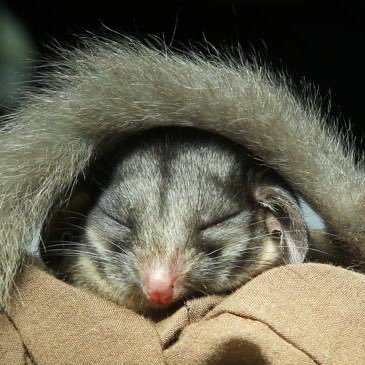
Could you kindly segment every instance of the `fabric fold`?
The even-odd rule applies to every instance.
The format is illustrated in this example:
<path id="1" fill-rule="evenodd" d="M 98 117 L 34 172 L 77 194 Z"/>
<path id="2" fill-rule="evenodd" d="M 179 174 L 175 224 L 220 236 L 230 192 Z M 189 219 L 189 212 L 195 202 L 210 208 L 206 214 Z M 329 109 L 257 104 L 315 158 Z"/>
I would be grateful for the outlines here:
<path id="1" fill-rule="evenodd" d="M 162 320 L 155 322 L 93 294 L 73 287 L 58 280 L 36 267 L 29 268 L 23 275 L 18 287 L 18 294 L 13 300 L 11 314 L 0 317 L 0 364 L 74 365 L 91 364 L 137 364 L 176 365 L 271 364 L 275 365 L 310 364 L 332 365 L 354 364 L 358 365 L 365 364 L 365 319 L 363 315 L 365 304 L 365 276 L 342 268 L 320 264 L 298 264 L 274 268 L 258 276 L 228 296 L 215 296 L 192 299 Z"/>

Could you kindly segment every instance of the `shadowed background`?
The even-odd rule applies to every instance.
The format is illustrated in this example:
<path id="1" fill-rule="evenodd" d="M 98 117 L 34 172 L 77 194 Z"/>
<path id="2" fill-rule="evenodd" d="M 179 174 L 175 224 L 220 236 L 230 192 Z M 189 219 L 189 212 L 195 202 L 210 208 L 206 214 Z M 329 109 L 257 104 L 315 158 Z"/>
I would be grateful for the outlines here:
<path id="1" fill-rule="evenodd" d="M 194 1 L 121 1 L 117 2 L 49 1 L 42 0 L 34 1 L 6 0 L 0 2 L 0 105 L 2 113 L 16 105 L 18 92 L 22 85 L 28 85 L 34 74 L 33 67 L 39 65 L 40 60 L 46 58 L 53 59 L 54 55 L 48 46 L 57 42 L 61 45 L 75 44 L 75 35 L 84 35 L 89 31 L 96 34 L 113 34 L 107 27 L 116 32 L 141 37 L 153 34 L 176 46 L 202 43 L 206 40 L 216 47 L 234 47 L 240 43 L 244 54 L 256 54 L 275 69 L 283 71 L 293 79 L 300 91 L 302 79 L 318 86 L 325 110 L 329 101 L 332 108 L 331 115 L 338 116 L 344 129 L 350 121 L 360 147 L 361 137 L 365 136 L 363 90 L 365 83 L 364 60 L 364 17 L 365 3 L 357 1 L 338 2 L 266 0 Z"/>

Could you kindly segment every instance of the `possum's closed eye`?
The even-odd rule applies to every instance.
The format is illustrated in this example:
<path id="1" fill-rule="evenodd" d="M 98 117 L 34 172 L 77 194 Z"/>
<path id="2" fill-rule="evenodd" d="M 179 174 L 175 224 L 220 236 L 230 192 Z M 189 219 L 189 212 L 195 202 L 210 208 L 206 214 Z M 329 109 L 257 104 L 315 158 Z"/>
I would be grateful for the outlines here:
<path id="1" fill-rule="evenodd" d="M 226 292 L 236 288 L 265 269 L 285 262 L 303 262 L 307 245 L 307 231 L 298 203 L 283 181 L 272 172 L 255 164 L 240 147 L 220 137 L 196 130 L 170 128 L 142 134 L 132 139 L 121 151 L 116 152 L 115 165 L 107 185 L 103 189 L 94 206 L 87 215 L 78 240 L 57 251 L 64 258 L 58 271 L 73 283 L 93 290 L 106 297 L 136 310 L 145 311 L 152 308 L 160 308 L 195 295 Z M 49 242 L 43 256 L 47 262 L 47 255 L 53 255 L 55 247 Z"/>
<path id="2" fill-rule="evenodd" d="M 219 225 L 223 224 L 245 213 L 246 212 L 240 210 L 238 211 L 236 213 L 236 211 L 226 216 L 221 217 L 216 220 L 212 221 L 203 222 L 200 228 L 203 231 L 213 227 Z"/>
<path id="3" fill-rule="evenodd" d="M 107 211 L 107 207 L 106 209 L 98 205 L 96 208 L 98 208 L 102 214 L 103 214 L 108 218 L 121 226 L 127 229 L 130 229 L 127 222 L 122 220 L 121 217 L 115 216 L 114 216 L 109 212 Z"/>

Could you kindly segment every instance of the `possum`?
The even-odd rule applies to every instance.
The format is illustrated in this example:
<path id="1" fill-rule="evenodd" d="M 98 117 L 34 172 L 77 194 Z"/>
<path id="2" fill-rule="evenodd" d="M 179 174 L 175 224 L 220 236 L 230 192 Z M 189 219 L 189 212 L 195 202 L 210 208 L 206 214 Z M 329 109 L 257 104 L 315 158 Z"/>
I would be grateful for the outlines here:
<path id="1" fill-rule="evenodd" d="M 231 291 L 259 273 L 271 267 L 286 263 L 302 262 L 306 255 L 308 243 L 308 232 L 297 199 L 286 182 L 271 170 L 256 164 L 240 146 L 219 136 L 198 130 L 169 128 L 153 130 L 139 135 L 124 143 L 122 150 L 115 150 L 103 166 L 109 165 L 109 178 L 97 175 L 96 184 L 99 188 L 91 207 L 85 216 L 69 214 L 62 228 L 53 233 L 52 238 L 45 238 L 42 253 L 43 259 L 57 276 L 77 286 L 84 287 L 131 309 L 144 312 L 159 309 L 193 296 Z M 69 233 L 67 240 L 61 241 L 65 231 Z"/>
<path id="2" fill-rule="evenodd" d="M 30 92 L 19 109 L 5 118 L 0 134 L 0 309 L 9 310 L 14 286 L 24 269 L 29 246 L 42 246 L 41 235 L 51 219 L 69 200 L 78 180 L 107 148 L 111 139 L 118 137 L 125 141 L 127 137 L 158 127 L 192 127 L 222 136 L 243 147 L 259 161 L 281 177 L 291 190 L 286 189 L 281 183 L 246 195 L 252 198 L 251 203 L 273 213 L 272 219 L 264 217 L 267 233 L 285 235 L 284 223 L 271 207 L 293 197 L 290 191 L 303 198 L 323 219 L 334 247 L 338 248 L 345 267 L 365 271 L 365 172 L 362 156 L 356 153 L 347 136 L 343 137 L 331 127 L 312 93 L 301 97 L 282 76 L 278 76 L 263 66 L 244 61 L 236 62 L 229 57 L 214 55 L 205 57 L 196 52 L 174 52 L 165 47 L 159 48 L 126 38 L 118 41 L 100 39 L 87 41 L 79 48 L 61 52 L 63 58 L 45 79 L 44 88 L 39 92 Z M 285 239 L 281 246 L 289 263 L 291 256 L 296 263 L 303 253 Z M 147 292 L 149 279 L 156 278 L 151 267 L 145 278 L 140 278 Z M 166 276 L 182 290 L 186 287 L 173 278 L 177 275 L 178 268 Z M 214 226 L 203 231 L 207 235 L 218 227 Z M 163 269 L 166 274 L 171 266 L 171 261 Z M 175 292 L 167 301 L 174 300 Z M 216 219 L 230 218 L 223 215 Z M 89 242 L 91 237 L 83 238 Z M 196 260 L 202 255 L 197 253 Z"/>

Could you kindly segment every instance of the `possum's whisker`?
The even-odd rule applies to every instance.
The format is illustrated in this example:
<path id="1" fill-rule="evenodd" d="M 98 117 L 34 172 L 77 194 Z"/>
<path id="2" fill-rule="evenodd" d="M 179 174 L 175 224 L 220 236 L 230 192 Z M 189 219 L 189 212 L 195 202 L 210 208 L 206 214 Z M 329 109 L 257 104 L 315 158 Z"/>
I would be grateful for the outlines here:
<path id="1" fill-rule="evenodd" d="M 329 252 L 319 249 L 318 249 L 311 247 L 307 247 L 306 250 L 308 251 L 320 253 L 334 258 L 336 256 Z M 284 248 L 293 248 L 289 245 L 281 245 L 279 243 L 277 247 Z M 299 244 L 301 244 L 301 242 L 296 240 L 292 240 L 295 242 Z"/>
<path id="2" fill-rule="evenodd" d="M 225 249 L 225 247 L 221 247 L 217 249 L 209 252 L 210 253 L 203 253 L 204 256 L 210 256 Z"/>
<path id="3" fill-rule="evenodd" d="M 260 239 L 267 237 L 273 236 L 273 234 L 272 233 L 268 233 L 266 234 L 258 235 L 245 240 L 244 242 L 247 243 L 255 240 Z"/>
<path id="4" fill-rule="evenodd" d="M 112 255 L 116 255 L 119 253 L 114 251 L 110 250 L 105 247 L 96 247 L 89 243 L 84 243 L 72 241 L 52 241 L 52 242 L 48 249 L 44 252 L 48 252 L 53 248 L 58 247 L 62 247 L 66 249 L 71 246 L 70 250 L 74 250 L 73 247 L 77 247 L 86 248 L 90 250 L 90 252 L 94 252 L 97 254 L 98 250 L 103 252 L 104 253 L 109 253 Z"/>
<path id="5" fill-rule="evenodd" d="M 75 218 L 74 215 L 78 216 L 82 218 L 86 218 L 87 219 L 88 217 L 89 216 L 78 211 L 72 210 L 65 208 L 67 209 L 63 209 L 62 211 L 69 214 L 71 216 L 66 217 L 66 220 L 69 219 Z"/>
<path id="6" fill-rule="evenodd" d="M 95 251 L 96 250 L 91 251 L 91 246 L 84 246 L 90 250 L 78 250 L 74 248 L 52 248 L 52 247 L 47 250 L 47 256 L 60 255 L 60 254 L 71 257 L 78 257 L 82 256 L 95 259 L 96 260 L 106 262 L 114 262 L 119 264 L 125 261 L 125 257 L 113 251 L 105 250 L 105 251 L 111 253 L 106 256 L 105 255 L 101 255 Z"/>

